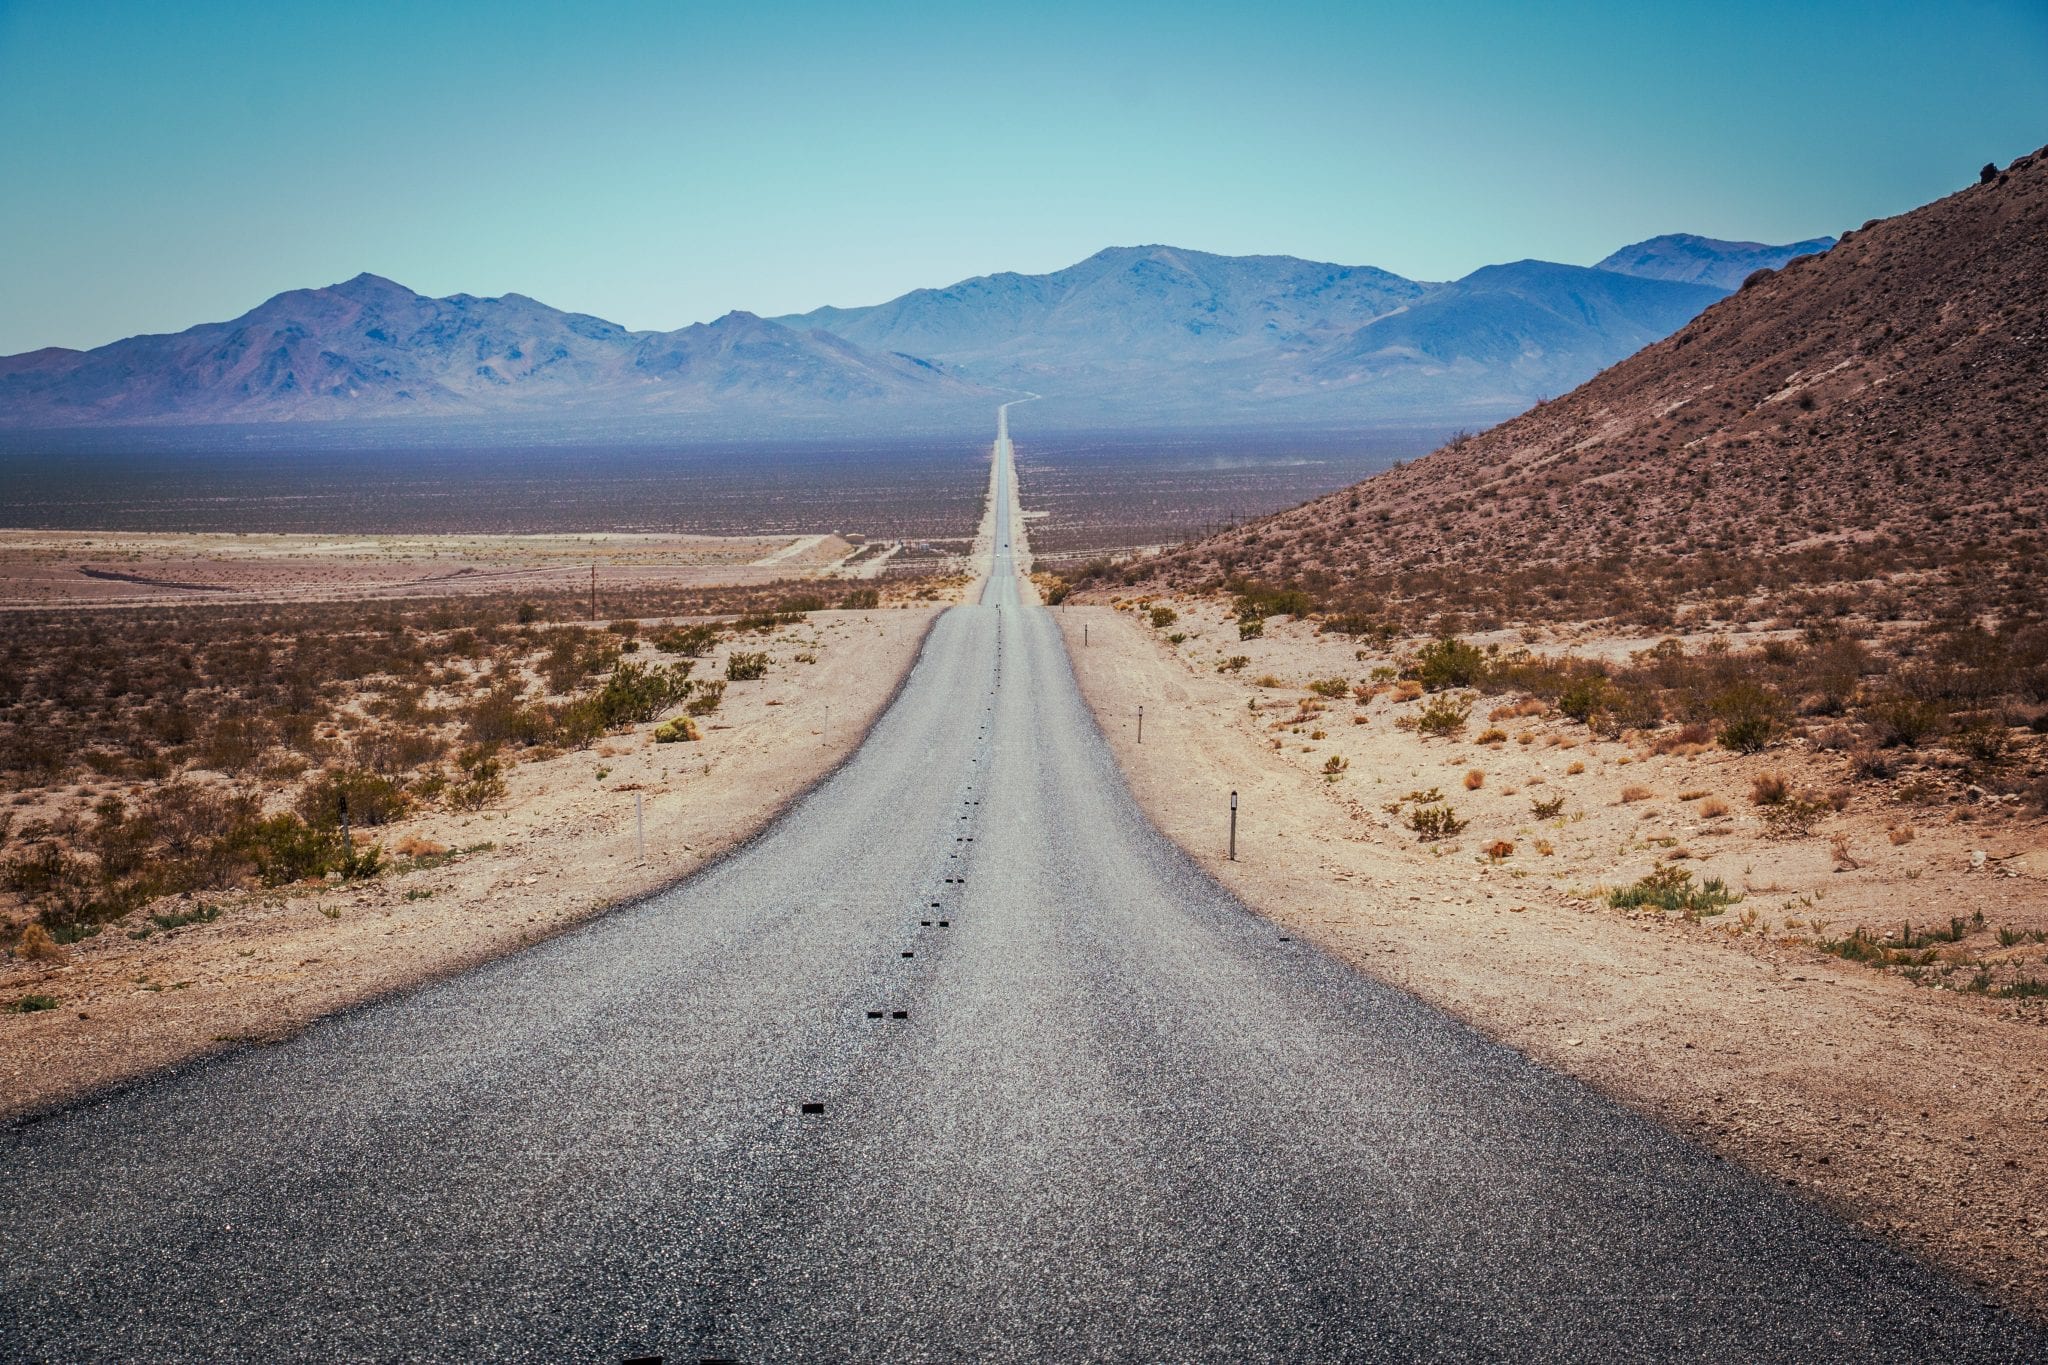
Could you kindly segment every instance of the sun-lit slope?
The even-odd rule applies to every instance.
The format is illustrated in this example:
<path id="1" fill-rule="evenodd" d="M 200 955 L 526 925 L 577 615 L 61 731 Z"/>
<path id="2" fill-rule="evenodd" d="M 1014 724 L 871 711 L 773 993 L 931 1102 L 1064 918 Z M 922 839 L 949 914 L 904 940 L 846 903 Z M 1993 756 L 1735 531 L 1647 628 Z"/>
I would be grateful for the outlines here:
<path id="1" fill-rule="evenodd" d="M 1977 560 L 2015 574 L 2039 570 L 2048 479 L 2048 155 L 2037 151 L 1987 182 L 1847 235 L 1835 249 L 1759 276 L 1682 328 L 1559 399 L 1354 487 L 1196 544 L 1162 560 L 1160 572 L 1182 581 L 1231 574 L 1336 584 L 1409 571 L 1512 573 L 1534 565 L 1609 565 L 1617 574 L 1659 559 L 1678 569 L 1711 552 L 1809 564 L 1817 577 L 1860 565 L 1951 566 Z"/>

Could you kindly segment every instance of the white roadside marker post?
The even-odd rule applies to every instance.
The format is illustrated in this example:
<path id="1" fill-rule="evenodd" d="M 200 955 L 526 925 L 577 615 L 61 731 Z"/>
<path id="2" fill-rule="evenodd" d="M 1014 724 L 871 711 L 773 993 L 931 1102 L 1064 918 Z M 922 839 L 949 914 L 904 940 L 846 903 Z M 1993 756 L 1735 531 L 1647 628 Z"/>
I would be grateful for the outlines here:
<path id="1" fill-rule="evenodd" d="M 1228 860 L 1236 861 L 1235 851 L 1237 828 L 1238 794 L 1234 789 L 1230 794 L 1229 803 L 1229 835 Z"/>

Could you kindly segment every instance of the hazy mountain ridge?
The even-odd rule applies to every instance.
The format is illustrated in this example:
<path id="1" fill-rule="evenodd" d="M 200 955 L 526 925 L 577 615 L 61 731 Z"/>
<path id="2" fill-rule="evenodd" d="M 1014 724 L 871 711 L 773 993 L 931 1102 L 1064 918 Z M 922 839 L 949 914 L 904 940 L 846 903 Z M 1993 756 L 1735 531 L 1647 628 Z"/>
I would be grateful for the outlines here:
<path id="1" fill-rule="evenodd" d="M 771 320 L 743 312 L 667 332 L 633 331 L 598 317 L 557 310 L 523 295 L 426 297 L 378 275 L 278 295 L 238 318 L 80 351 L 51 348 L 0 359 L 0 426 L 16 428 L 339 420 L 404 417 L 592 422 L 654 417 L 722 418 L 763 427 L 843 417 L 931 419 L 1027 388 L 1049 397 L 1034 417 L 1048 423 L 1367 423 L 1432 419 L 1489 423 L 1563 390 L 1678 327 L 1727 290 L 1643 272 L 1733 270 L 1764 252 L 1789 257 L 1801 249 L 1670 237 L 1623 249 L 1627 272 L 1527 261 L 1485 268 L 1445 285 L 1408 280 L 1384 270 L 1276 256 L 1229 257 L 1159 245 L 1108 249 L 1050 275 L 985 275 L 863 308 L 827 308 Z"/>
<path id="2" fill-rule="evenodd" d="M 203 324 L 176 334 L 133 337 L 89 352 L 46 351 L 0 360 L 0 419 L 13 426 L 339 419 L 388 416 L 469 417 L 552 409 L 599 414 L 686 413 L 736 406 L 815 410 L 853 403 L 932 404 L 986 396 L 937 367 L 894 355 L 870 355 L 825 332 L 800 332 L 742 312 L 670 332 L 634 332 L 598 317 L 559 311 L 521 295 L 427 297 L 367 273 L 327 288 L 289 291 L 226 323 Z"/>
<path id="3" fill-rule="evenodd" d="M 1778 269 L 1799 256 L 1824 252 L 1837 243 L 1834 237 L 1823 237 L 1786 245 L 1728 241 L 1687 234 L 1666 234 L 1621 248 L 1596 264 L 1597 269 L 1655 279 L 1707 285 L 1730 292 L 1758 269 Z"/>

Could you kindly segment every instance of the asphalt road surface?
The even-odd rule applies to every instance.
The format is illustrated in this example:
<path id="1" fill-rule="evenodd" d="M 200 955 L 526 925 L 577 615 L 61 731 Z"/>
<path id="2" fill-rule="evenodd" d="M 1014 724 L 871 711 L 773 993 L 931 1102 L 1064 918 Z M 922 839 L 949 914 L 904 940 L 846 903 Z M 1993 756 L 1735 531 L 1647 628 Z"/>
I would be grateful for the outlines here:
<path id="1" fill-rule="evenodd" d="M 768 1360 L 2044 1359 L 2044 1336 L 1892 1250 L 1276 930 L 1213 885 L 1137 813 L 1077 692 L 1053 622 L 1019 601 L 1008 563 L 1008 497 L 1000 495 L 996 563 L 984 600 L 942 617 L 899 699 L 851 761 L 746 849 L 666 892 L 492 966 L 11 1130 L 0 1185 L 0 1344 L 7 1359 L 362 1358 Z"/>

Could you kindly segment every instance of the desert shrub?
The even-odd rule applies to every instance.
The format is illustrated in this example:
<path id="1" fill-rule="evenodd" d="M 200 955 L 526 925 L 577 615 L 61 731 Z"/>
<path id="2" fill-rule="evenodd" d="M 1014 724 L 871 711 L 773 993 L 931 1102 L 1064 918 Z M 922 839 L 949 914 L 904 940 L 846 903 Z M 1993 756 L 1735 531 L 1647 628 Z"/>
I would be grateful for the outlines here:
<path id="1" fill-rule="evenodd" d="M 1262 618 L 1241 619 L 1238 623 L 1238 632 L 1240 640 L 1247 640 L 1261 638 L 1264 633 L 1264 622 Z"/>
<path id="2" fill-rule="evenodd" d="M 379 875 L 382 870 L 382 847 L 374 844 L 367 847 L 344 849 L 337 861 L 336 868 L 343 881 L 370 880 Z"/>
<path id="3" fill-rule="evenodd" d="M 519 685 L 506 679 L 472 701 L 462 712 L 465 737 L 473 744 L 491 746 L 510 743 L 531 747 L 549 742 L 554 728 L 553 718 L 546 708 L 527 702 Z"/>
<path id="4" fill-rule="evenodd" d="M 1234 585 L 1235 595 L 1234 606 L 1237 619 L 1242 622 L 1280 615 L 1303 617 L 1314 611 L 1314 602 L 1307 593 L 1298 589 L 1277 587 L 1251 582 L 1241 582 Z"/>
<path id="5" fill-rule="evenodd" d="M 1488 658 L 1485 652 L 1476 646 L 1448 635 L 1430 642 L 1421 648 L 1406 674 L 1421 683 L 1425 691 L 1434 692 L 1452 688 L 1468 688 L 1480 686 L 1488 678 Z"/>
<path id="6" fill-rule="evenodd" d="M 1545 798 L 1532 798 L 1531 805 L 1532 813 L 1535 818 L 1545 820 L 1554 818 L 1562 813 L 1567 798 L 1561 794 Z"/>
<path id="7" fill-rule="evenodd" d="M 674 718 L 661 724 L 652 733 L 656 743 L 694 742 L 702 739 L 702 733 L 695 720 L 688 716 Z"/>
<path id="8" fill-rule="evenodd" d="M 1614 908 L 1654 907 L 1666 911 L 1684 912 L 1690 916 L 1717 914 L 1743 898 L 1729 890 L 1721 878 L 1709 878 L 1695 886 L 1691 872 L 1667 864 L 1654 870 L 1632 885 L 1610 891 L 1607 903 Z"/>
<path id="9" fill-rule="evenodd" d="M 823 597 L 815 593 L 800 593 L 785 598 L 778 604 L 777 614 L 784 617 L 795 617 L 800 618 L 811 612 L 827 610 L 828 604 Z"/>
<path id="10" fill-rule="evenodd" d="M 1308 690 L 1317 695 L 1329 699 L 1339 699 L 1347 695 L 1350 689 L 1349 683 L 1344 678 L 1329 678 L 1310 681 L 1307 685 Z"/>
<path id="11" fill-rule="evenodd" d="M 727 679 L 733 681 L 757 680 L 765 676 L 769 662 L 768 654 L 761 652 L 736 652 L 728 656 L 725 672 Z"/>
<path id="12" fill-rule="evenodd" d="M 411 803 L 403 784 L 390 777 L 357 769 L 327 769 L 304 785 L 293 807 L 301 818 L 315 829 L 335 829 L 340 823 L 341 800 L 346 797 L 349 822 L 355 827 L 373 827 L 388 824 L 403 815 Z"/>
<path id="13" fill-rule="evenodd" d="M 501 765 L 491 751 L 479 749 L 466 752 L 458 758 L 458 767 L 462 775 L 459 780 L 450 784 L 446 790 L 447 804 L 454 809 L 468 811 L 480 810 L 504 798 L 507 788 Z"/>
<path id="14" fill-rule="evenodd" d="M 586 678 L 607 672 L 617 664 L 621 654 L 619 640 L 581 627 L 565 627 L 551 632 L 547 651 L 536 665 L 551 692 L 559 695 L 574 692 Z"/>
<path id="15" fill-rule="evenodd" d="M 198 760 L 202 766 L 231 775 L 241 774 L 256 763 L 270 743 L 270 729 L 261 719 L 237 715 L 218 717 L 207 731 L 199 749 Z"/>
<path id="16" fill-rule="evenodd" d="M 1826 801 L 1805 796 L 1790 796 L 1781 802 L 1762 808 L 1765 831 L 1770 838 L 1781 839 L 1802 837 L 1811 833 L 1814 825 L 1831 808 Z"/>
<path id="17" fill-rule="evenodd" d="M 1073 590 L 1073 585 L 1063 578 L 1054 576 L 1045 584 L 1042 595 L 1046 605 L 1057 606 L 1067 600 Z"/>
<path id="18" fill-rule="evenodd" d="M 1956 730 L 1949 738 L 1949 745 L 1959 754 L 1986 768 L 1999 766 L 2011 756 L 2013 743 L 2010 729 L 2000 717 L 1981 717 Z"/>
<path id="19" fill-rule="evenodd" d="M 1483 788 L 1485 781 L 1485 774 L 1483 770 L 1474 768 L 1467 771 L 1463 779 L 1463 785 L 1468 790 L 1479 790 Z"/>
<path id="20" fill-rule="evenodd" d="M 1603 674 L 1589 673 L 1574 679 L 1558 694 L 1556 705 L 1561 714 L 1579 723 L 1587 723 L 1607 705 L 1610 688 L 1608 679 Z"/>
<path id="21" fill-rule="evenodd" d="M 688 677 L 694 664 L 686 661 L 670 666 L 650 665 L 628 662 L 619 665 L 586 701 L 593 710 L 600 730 L 612 730 L 657 719 L 665 710 L 689 697 L 694 685 Z"/>
<path id="22" fill-rule="evenodd" d="M 1914 747 L 1940 733 L 1946 721 L 1947 711 L 1939 702 L 1899 693 L 1892 693 L 1872 701 L 1862 709 L 1862 718 L 1870 728 L 1874 740 L 1881 747 Z"/>
<path id="23" fill-rule="evenodd" d="M 1780 730 L 1785 707 L 1782 699 L 1769 689 L 1755 683 L 1745 681 L 1736 683 L 1715 694 L 1708 706 L 1719 724 L 1714 737 L 1721 746 L 1739 753 L 1758 753 L 1768 747 Z"/>
<path id="24" fill-rule="evenodd" d="M 712 680 L 699 684 L 696 693 L 685 705 L 686 713 L 693 717 L 703 717 L 714 713 L 720 706 L 726 685 L 723 681 Z"/>
<path id="25" fill-rule="evenodd" d="M 1499 862 L 1511 857 L 1515 851 L 1516 845 L 1511 841 L 1504 839 L 1496 839 L 1488 844 L 1484 850 L 1485 855 L 1490 861 Z"/>
<path id="26" fill-rule="evenodd" d="M 1432 842 L 1455 836 L 1465 828 L 1469 822 L 1458 818 L 1448 803 L 1417 805 L 1410 813 L 1409 826 L 1423 842 Z"/>
<path id="27" fill-rule="evenodd" d="M 1156 629 L 1162 629 L 1173 624 L 1179 619 L 1178 614 L 1172 607 L 1158 606 L 1149 609 L 1149 617 L 1151 625 Z"/>
<path id="28" fill-rule="evenodd" d="M 1444 738 L 1456 733 L 1464 727 L 1470 712 L 1469 705 L 1450 698 L 1439 696 L 1430 700 L 1416 716 L 1416 727 L 1424 733 Z"/>
<path id="29" fill-rule="evenodd" d="M 1250 662 L 1249 656 L 1237 655 L 1220 661 L 1217 666 L 1217 671 L 1234 673 L 1242 671 Z"/>
<path id="30" fill-rule="evenodd" d="M 282 813 L 252 823 L 239 832 L 239 842 L 264 885 L 274 886 L 323 876 L 335 862 L 339 845 L 333 834 L 314 828 L 292 813 Z"/>
<path id="31" fill-rule="evenodd" d="M 1620 791 L 1619 798 L 1621 803 L 1627 804 L 1653 798 L 1655 794 L 1650 788 L 1639 785 L 1627 785 Z"/>
<path id="32" fill-rule="evenodd" d="M 62 964 L 69 956 L 42 925 L 31 923 L 22 932 L 14 947 L 15 956 L 23 960 L 45 965 Z"/>
<path id="33" fill-rule="evenodd" d="M 719 633 L 718 628 L 710 623 L 666 630 L 655 637 L 655 644 L 664 651 L 692 658 L 702 657 L 715 646 Z"/>
<path id="34" fill-rule="evenodd" d="M 1756 806 L 1765 807 L 1780 805 L 1790 798 L 1791 792 L 1790 782 L 1783 773 L 1775 772 L 1759 773 L 1752 781 L 1750 796 L 1751 803 Z"/>
<path id="35" fill-rule="evenodd" d="M 48 994 L 31 992 L 22 996 L 5 1008 L 10 1012 L 21 1013 L 34 1013 L 55 1010 L 60 1006 L 59 998 Z"/>

